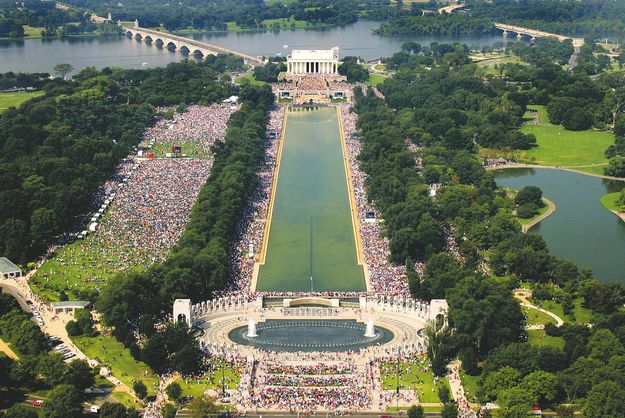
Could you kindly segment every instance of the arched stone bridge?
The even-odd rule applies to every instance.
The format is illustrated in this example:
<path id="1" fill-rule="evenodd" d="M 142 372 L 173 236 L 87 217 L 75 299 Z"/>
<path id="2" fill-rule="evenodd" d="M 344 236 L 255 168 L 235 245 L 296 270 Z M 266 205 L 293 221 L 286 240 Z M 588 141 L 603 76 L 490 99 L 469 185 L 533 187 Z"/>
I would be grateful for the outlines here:
<path id="1" fill-rule="evenodd" d="M 125 35 L 139 40 L 148 41 L 152 44 L 166 48 L 174 47 L 177 52 L 184 52 L 193 55 L 201 54 L 205 58 L 209 55 L 216 55 L 220 53 L 232 54 L 243 58 L 246 63 L 251 65 L 260 64 L 262 61 L 258 58 L 239 52 L 207 43 L 172 34 L 161 32 L 154 30 L 136 26 L 131 28 L 124 28 Z"/>
<path id="2" fill-rule="evenodd" d="M 545 37 L 550 38 L 558 39 L 560 41 L 568 40 L 572 40 L 573 46 L 578 47 L 584 44 L 584 38 L 575 38 L 568 36 L 556 34 L 538 30 L 512 25 L 505 24 L 501 23 L 495 23 L 496 28 L 503 31 L 504 36 L 506 36 L 510 33 L 516 33 L 519 38 L 523 36 L 527 36 L 533 39 Z"/>

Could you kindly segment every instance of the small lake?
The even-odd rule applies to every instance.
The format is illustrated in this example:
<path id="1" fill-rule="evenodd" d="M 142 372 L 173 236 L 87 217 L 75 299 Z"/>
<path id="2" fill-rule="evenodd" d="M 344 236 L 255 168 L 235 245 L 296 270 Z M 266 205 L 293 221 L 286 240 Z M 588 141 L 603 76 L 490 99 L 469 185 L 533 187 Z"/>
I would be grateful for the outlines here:
<path id="1" fill-rule="evenodd" d="M 339 46 L 341 50 L 341 56 L 356 55 L 369 60 L 389 56 L 400 50 L 401 44 L 409 39 L 428 46 L 432 41 L 445 42 L 457 42 L 465 43 L 471 47 L 490 45 L 503 40 L 502 36 L 494 35 L 467 37 L 402 36 L 398 37 L 387 37 L 373 34 L 372 30 L 379 26 L 378 22 L 360 21 L 352 25 L 322 29 L 239 32 L 219 32 L 189 35 L 191 37 L 255 56 L 266 55 L 286 54 L 292 49 L 318 49 Z M 71 63 L 77 71 L 90 65 L 100 69 L 106 67 L 141 68 L 163 66 L 170 62 L 183 59 L 181 54 L 158 48 L 133 39 L 114 36 L 111 37 L 90 37 L 44 40 L 38 39 L 11 41 L 0 41 L 0 72 L 14 71 L 33 72 L 50 72 L 57 63 Z"/>
<path id="2" fill-rule="evenodd" d="M 553 201 L 557 208 L 555 213 L 530 230 L 530 233 L 539 233 L 545 240 L 551 252 L 556 256 L 568 259 L 576 263 L 580 269 L 591 268 L 596 278 L 605 282 L 618 281 L 625 284 L 625 223 L 607 209 L 600 203 L 600 199 L 604 194 L 621 190 L 625 187 L 625 182 L 604 179 L 562 170 L 546 169 L 506 169 L 494 171 L 497 185 L 517 190 L 530 185 L 541 187 L 544 196 Z"/>

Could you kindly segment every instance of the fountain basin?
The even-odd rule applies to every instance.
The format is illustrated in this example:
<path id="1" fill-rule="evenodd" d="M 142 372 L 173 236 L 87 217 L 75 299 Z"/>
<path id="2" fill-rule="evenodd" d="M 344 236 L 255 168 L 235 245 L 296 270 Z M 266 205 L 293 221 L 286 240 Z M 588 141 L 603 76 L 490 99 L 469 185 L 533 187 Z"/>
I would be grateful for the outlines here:
<path id="1" fill-rule="evenodd" d="M 370 337 L 364 336 L 367 326 L 363 323 L 352 320 L 268 320 L 256 325 L 256 336 L 252 338 L 247 336 L 248 329 L 247 325 L 236 328 L 229 332 L 228 338 L 238 344 L 252 346 L 263 350 L 288 352 L 301 351 L 322 351 L 329 352 L 352 351 L 371 346 L 385 344 L 393 340 L 395 334 L 388 329 L 378 326 L 374 326 L 374 335 Z"/>

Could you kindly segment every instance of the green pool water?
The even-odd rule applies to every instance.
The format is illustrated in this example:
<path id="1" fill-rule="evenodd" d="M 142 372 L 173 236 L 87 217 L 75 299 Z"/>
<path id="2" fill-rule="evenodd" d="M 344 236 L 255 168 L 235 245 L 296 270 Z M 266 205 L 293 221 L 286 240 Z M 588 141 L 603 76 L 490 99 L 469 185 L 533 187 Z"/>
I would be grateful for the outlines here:
<path id="1" fill-rule="evenodd" d="M 281 161 L 266 254 L 265 263 L 260 268 L 256 291 L 366 291 L 363 268 L 357 262 L 356 246 L 352 223 L 347 185 L 337 113 L 334 107 L 296 108 L 289 109 Z"/>

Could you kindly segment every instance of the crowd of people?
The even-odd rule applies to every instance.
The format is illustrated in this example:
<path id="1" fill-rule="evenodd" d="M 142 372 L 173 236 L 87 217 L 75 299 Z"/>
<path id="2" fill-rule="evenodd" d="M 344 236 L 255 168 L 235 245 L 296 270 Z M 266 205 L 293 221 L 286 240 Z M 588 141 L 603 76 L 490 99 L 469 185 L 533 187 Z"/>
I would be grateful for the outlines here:
<path id="1" fill-rule="evenodd" d="M 255 192 L 250 198 L 244 213 L 237 227 L 237 235 L 236 246 L 232 248 L 229 255 L 232 275 L 231 280 L 231 287 L 227 293 L 240 292 L 247 293 L 249 290 L 257 252 L 261 250 L 264 232 L 268 214 L 269 202 L 274 179 L 274 173 L 276 166 L 279 141 L 282 131 L 285 107 L 276 107 L 269 113 L 269 122 L 267 128 L 267 141 L 265 159 L 264 163 L 258 175 L 260 183 Z"/>
<path id="2" fill-rule="evenodd" d="M 84 239 L 75 244 L 62 247 L 57 244 L 50 247 L 47 257 L 51 261 L 38 272 L 35 281 L 44 287 L 59 291 L 66 289 L 99 288 L 116 272 L 148 267 L 153 263 L 164 260 L 185 230 L 191 209 L 199 193 L 209 176 L 212 164 L 209 159 L 185 158 L 150 158 L 131 156 L 122 161 L 113 176 L 105 182 L 95 195 L 92 205 L 94 212 L 85 217 L 90 230 Z M 224 104 L 215 104 L 208 107 L 192 105 L 185 112 L 175 114 L 173 121 L 162 119 L 146 131 L 145 138 L 154 149 L 161 145 L 172 146 L 192 142 L 202 150 L 199 154 L 210 151 L 211 144 L 224 139 L 229 117 L 238 107 Z"/>
<path id="3" fill-rule="evenodd" d="M 211 153 L 210 147 L 218 140 L 223 140 L 227 128 L 227 124 L 231 114 L 238 110 L 240 106 L 227 103 L 219 103 L 208 106 L 191 105 L 181 113 L 176 112 L 171 120 L 162 118 L 145 132 L 141 147 L 152 148 L 157 156 L 172 152 L 172 147 L 181 147 L 181 153 L 198 158 L 208 158 Z M 168 110 L 160 108 L 161 112 Z"/>
<path id="4" fill-rule="evenodd" d="M 379 294 L 408 295 L 408 288 L 405 267 L 390 262 L 389 240 L 382 233 L 382 228 L 375 218 L 370 222 L 366 215 L 377 212 L 368 200 L 365 185 L 366 175 L 359 169 L 358 157 L 362 146 L 356 135 L 356 127 L 357 115 L 350 110 L 349 104 L 344 103 L 339 105 L 345 137 L 348 160 L 359 219 L 359 228 L 365 260 L 369 273 L 373 292 Z"/>
<path id="5" fill-rule="evenodd" d="M 259 408 L 267 408 L 300 412 L 315 411 L 320 409 L 332 411 L 337 411 L 342 410 L 352 412 L 362 409 L 368 408 L 371 403 L 371 395 L 368 388 L 364 387 L 353 388 L 349 387 L 306 388 L 300 387 L 265 387 L 256 392 L 253 398 L 255 405 Z"/>
<path id="6" fill-rule="evenodd" d="M 330 364 L 326 363 L 319 363 L 305 364 L 291 365 L 280 363 L 269 363 L 264 365 L 266 372 L 270 374 L 283 375 L 295 374 L 300 375 L 335 375 L 350 374 L 354 372 L 354 368 L 353 363 L 350 362 Z"/>

